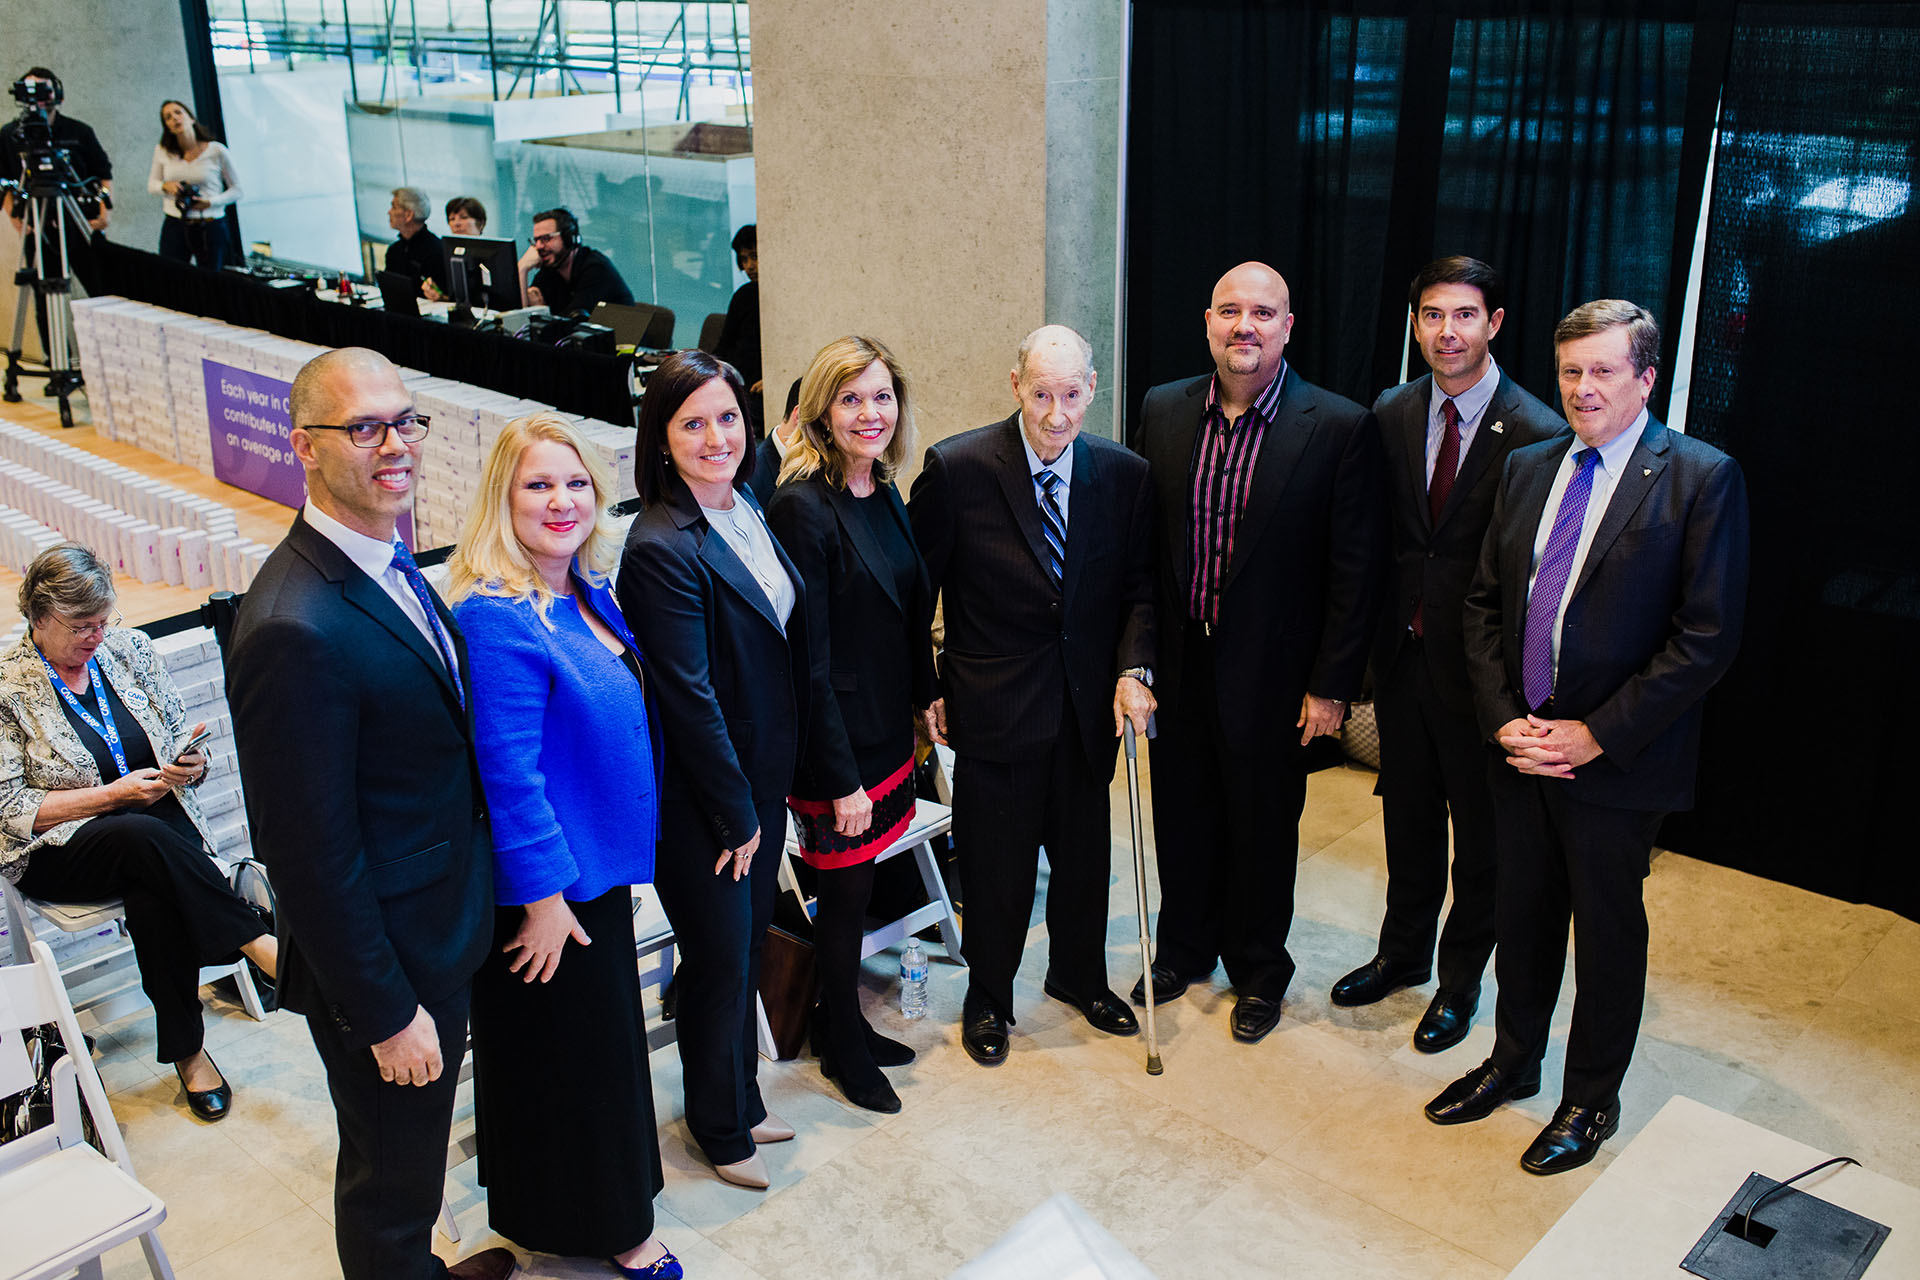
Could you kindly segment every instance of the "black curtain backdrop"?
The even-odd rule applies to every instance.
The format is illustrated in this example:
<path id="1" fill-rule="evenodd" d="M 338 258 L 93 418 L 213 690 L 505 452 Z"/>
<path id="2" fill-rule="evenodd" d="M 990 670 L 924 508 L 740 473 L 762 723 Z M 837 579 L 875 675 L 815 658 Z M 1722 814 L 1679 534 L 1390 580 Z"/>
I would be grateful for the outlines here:
<path id="1" fill-rule="evenodd" d="M 1365 404 L 1398 379 L 1406 335 L 1406 283 L 1422 264 L 1440 255 L 1467 252 L 1496 264 L 1509 279 L 1508 317 L 1495 354 L 1527 387 L 1554 403 L 1550 329 L 1568 309 L 1595 296 L 1623 296 L 1666 311 L 1675 239 L 1692 242 L 1718 80 L 1696 70 L 1695 18 L 1723 4 L 1576 0 L 1463 3 L 1273 4 L 1250 0 L 1135 0 L 1128 199 L 1127 406 L 1134 412 L 1148 387 L 1207 368 L 1201 317 L 1214 279 L 1248 257 L 1270 262 L 1289 279 L 1296 321 L 1288 358 L 1308 378 Z"/>
<path id="2" fill-rule="evenodd" d="M 1202 0 L 1155 0 L 1135 4 L 1131 98 L 1126 396 L 1130 423 L 1147 388 L 1210 368 L 1203 317 L 1216 278 L 1244 259 L 1266 260 L 1288 278 L 1296 320 L 1287 355 L 1307 379 L 1353 396 L 1369 385 L 1392 186 L 1406 18 L 1361 15 L 1362 6 L 1226 4 Z"/>
<path id="3" fill-rule="evenodd" d="M 1911 487 L 1920 465 L 1910 377 L 1920 304 L 1920 209 L 1914 203 L 1920 132 L 1920 15 L 1913 5 L 1741 5 L 1726 75 L 1687 429 L 1739 457 L 1750 481 L 1753 521 L 1753 576 L 1742 656 L 1708 705 L 1699 809 L 1669 822 L 1669 843 L 1690 853 L 1838 897 L 1876 903 L 1920 920 L 1920 883 L 1906 774 L 1913 752 L 1907 728 L 1920 714 L 1920 534 Z"/>

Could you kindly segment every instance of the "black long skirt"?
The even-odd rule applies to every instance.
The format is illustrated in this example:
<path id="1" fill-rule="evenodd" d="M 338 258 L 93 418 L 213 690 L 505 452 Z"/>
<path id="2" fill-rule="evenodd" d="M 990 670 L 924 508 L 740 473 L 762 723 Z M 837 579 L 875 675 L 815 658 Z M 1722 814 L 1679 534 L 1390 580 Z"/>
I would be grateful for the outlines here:
<path id="1" fill-rule="evenodd" d="M 568 1256 L 607 1257 L 638 1246 L 653 1234 L 653 1202 L 663 1178 L 649 1072 L 629 889 L 620 885 L 590 902 L 569 904 L 592 942 L 585 948 L 569 940 L 551 981 L 528 983 L 509 971 L 504 949 L 524 918 L 522 907 L 497 907 L 493 950 L 474 982 L 472 1015 L 475 1103 L 480 1183 L 487 1188 L 490 1226 L 526 1249 Z"/>

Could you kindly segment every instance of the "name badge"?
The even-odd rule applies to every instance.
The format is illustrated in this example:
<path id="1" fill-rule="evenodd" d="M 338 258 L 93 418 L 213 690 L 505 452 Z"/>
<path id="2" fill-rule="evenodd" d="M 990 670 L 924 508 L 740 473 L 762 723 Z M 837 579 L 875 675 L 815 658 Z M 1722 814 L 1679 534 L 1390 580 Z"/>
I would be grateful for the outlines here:
<path id="1" fill-rule="evenodd" d="M 137 687 L 132 687 L 121 694 L 122 701 L 130 710 L 139 711 L 146 710 L 150 705 L 150 700 L 147 694 Z"/>

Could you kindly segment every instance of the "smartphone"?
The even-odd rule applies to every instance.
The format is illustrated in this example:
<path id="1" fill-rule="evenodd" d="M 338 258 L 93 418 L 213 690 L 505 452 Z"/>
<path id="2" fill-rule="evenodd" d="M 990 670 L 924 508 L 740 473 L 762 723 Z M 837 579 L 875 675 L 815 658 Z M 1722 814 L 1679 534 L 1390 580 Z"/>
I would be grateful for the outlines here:
<path id="1" fill-rule="evenodd" d="M 205 729 L 185 743 L 176 754 L 176 763 L 179 763 L 180 758 L 195 751 L 209 740 L 211 736 L 211 730 Z"/>

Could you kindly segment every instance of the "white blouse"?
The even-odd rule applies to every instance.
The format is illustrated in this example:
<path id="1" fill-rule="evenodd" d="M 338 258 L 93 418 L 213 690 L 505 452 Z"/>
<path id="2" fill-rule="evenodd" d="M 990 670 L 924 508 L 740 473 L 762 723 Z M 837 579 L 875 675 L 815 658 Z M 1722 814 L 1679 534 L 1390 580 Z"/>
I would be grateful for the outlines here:
<path id="1" fill-rule="evenodd" d="M 156 145 L 147 186 L 150 193 L 161 194 L 164 182 L 182 182 L 197 186 L 200 197 L 208 202 L 210 208 L 193 210 L 183 216 L 171 197 L 163 201 L 163 210 L 168 217 L 186 217 L 192 220 L 210 220 L 224 217 L 224 207 L 237 201 L 242 194 L 237 174 L 228 151 L 221 142 L 209 141 L 197 158 L 190 161 L 170 153 L 162 146 Z"/>
<path id="2" fill-rule="evenodd" d="M 784 628 L 797 601 L 795 588 L 782 563 L 765 520 L 750 503 L 738 498 L 730 510 L 721 510 L 700 506 L 711 528 L 718 532 L 755 577 Z"/>

